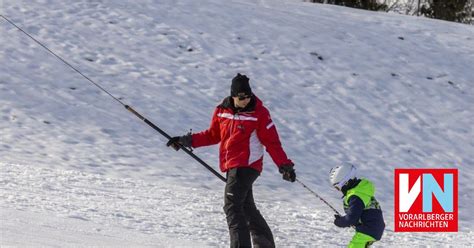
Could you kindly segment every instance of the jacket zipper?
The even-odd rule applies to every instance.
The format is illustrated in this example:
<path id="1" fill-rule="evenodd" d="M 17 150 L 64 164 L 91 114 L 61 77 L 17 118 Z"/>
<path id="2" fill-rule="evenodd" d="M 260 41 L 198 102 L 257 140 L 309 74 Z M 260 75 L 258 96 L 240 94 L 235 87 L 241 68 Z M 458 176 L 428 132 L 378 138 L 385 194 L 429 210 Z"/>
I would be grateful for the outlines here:
<path id="1" fill-rule="evenodd" d="M 229 153 L 228 145 L 231 137 L 232 131 L 234 124 L 235 116 L 238 114 L 234 114 L 233 117 L 232 121 L 231 119 L 231 124 L 229 130 L 229 137 L 227 141 L 225 146 L 226 152 L 225 159 L 226 159 L 225 163 L 226 167 L 226 169 L 228 169 L 227 165 L 228 159 L 228 151 Z"/>

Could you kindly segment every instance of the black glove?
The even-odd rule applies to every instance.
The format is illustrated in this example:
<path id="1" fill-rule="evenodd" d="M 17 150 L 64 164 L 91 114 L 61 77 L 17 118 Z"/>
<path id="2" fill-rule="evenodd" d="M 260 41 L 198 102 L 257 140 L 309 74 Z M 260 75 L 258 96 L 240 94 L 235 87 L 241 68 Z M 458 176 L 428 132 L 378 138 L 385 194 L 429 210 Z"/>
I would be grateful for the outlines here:
<path id="1" fill-rule="evenodd" d="M 294 164 L 290 163 L 292 164 L 289 164 L 283 165 L 279 167 L 279 171 L 282 175 L 282 177 L 283 179 L 288 181 L 293 182 L 296 180 L 296 176 L 295 171 L 293 168 Z"/>
<path id="2" fill-rule="evenodd" d="M 342 227 L 340 223 L 340 219 L 343 217 L 338 214 L 335 214 L 334 217 L 335 217 L 334 222 L 335 225 L 339 227 Z"/>
<path id="3" fill-rule="evenodd" d="M 178 136 L 172 137 L 166 144 L 169 148 L 170 146 L 177 151 L 180 149 L 181 145 L 185 147 L 186 147 L 190 148 L 192 143 L 192 138 L 191 133 L 189 133 L 183 136 Z"/>

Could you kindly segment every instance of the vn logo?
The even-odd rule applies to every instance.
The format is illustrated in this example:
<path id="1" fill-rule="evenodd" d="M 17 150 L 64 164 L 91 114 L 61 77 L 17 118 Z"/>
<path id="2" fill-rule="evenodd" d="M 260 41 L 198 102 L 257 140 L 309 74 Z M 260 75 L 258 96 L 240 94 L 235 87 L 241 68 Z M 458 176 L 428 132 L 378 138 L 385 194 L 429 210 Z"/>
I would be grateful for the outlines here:
<path id="1" fill-rule="evenodd" d="M 457 169 L 395 169 L 395 232 L 456 232 L 458 229 L 458 173 Z"/>

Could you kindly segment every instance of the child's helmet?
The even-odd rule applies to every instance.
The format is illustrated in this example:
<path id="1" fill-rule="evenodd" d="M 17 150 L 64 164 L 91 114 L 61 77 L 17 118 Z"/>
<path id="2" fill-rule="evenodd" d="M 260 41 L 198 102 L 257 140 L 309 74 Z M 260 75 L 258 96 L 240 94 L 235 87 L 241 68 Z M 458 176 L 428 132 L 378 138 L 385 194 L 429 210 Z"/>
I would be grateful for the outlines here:
<path id="1" fill-rule="evenodd" d="M 335 167 L 330 170 L 329 177 L 331 183 L 333 187 L 335 187 L 339 190 L 343 189 L 342 188 L 350 179 L 355 178 L 356 172 L 356 167 L 353 165 L 349 163 L 345 163 L 345 164 L 338 166 Z"/>

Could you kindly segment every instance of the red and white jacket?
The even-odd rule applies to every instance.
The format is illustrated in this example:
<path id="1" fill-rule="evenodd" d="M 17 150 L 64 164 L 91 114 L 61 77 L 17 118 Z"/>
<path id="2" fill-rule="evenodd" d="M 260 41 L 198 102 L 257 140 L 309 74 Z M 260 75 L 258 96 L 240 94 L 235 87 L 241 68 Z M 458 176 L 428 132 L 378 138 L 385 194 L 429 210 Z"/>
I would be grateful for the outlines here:
<path id="1" fill-rule="evenodd" d="M 264 146 L 277 166 L 288 165 L 292 163 L 283 150 L 276 128 L 271 118 L 268 110 L 264 107 L 262 102 L 256 96 L 252 96 L 251 100 L 246 108 L 240 111 L 235 110 L 233 106 L 233 101 L 231 97 L 227 97 L 214 111 L 209 129 L 192 135 L 192 147 L 209 146 L 220 142 L 219 156 L 220 160 L 220 168 L 223 173 L 235 167 L 249 167 L 261 172 L 263 165 L 263 148 Z"/>

